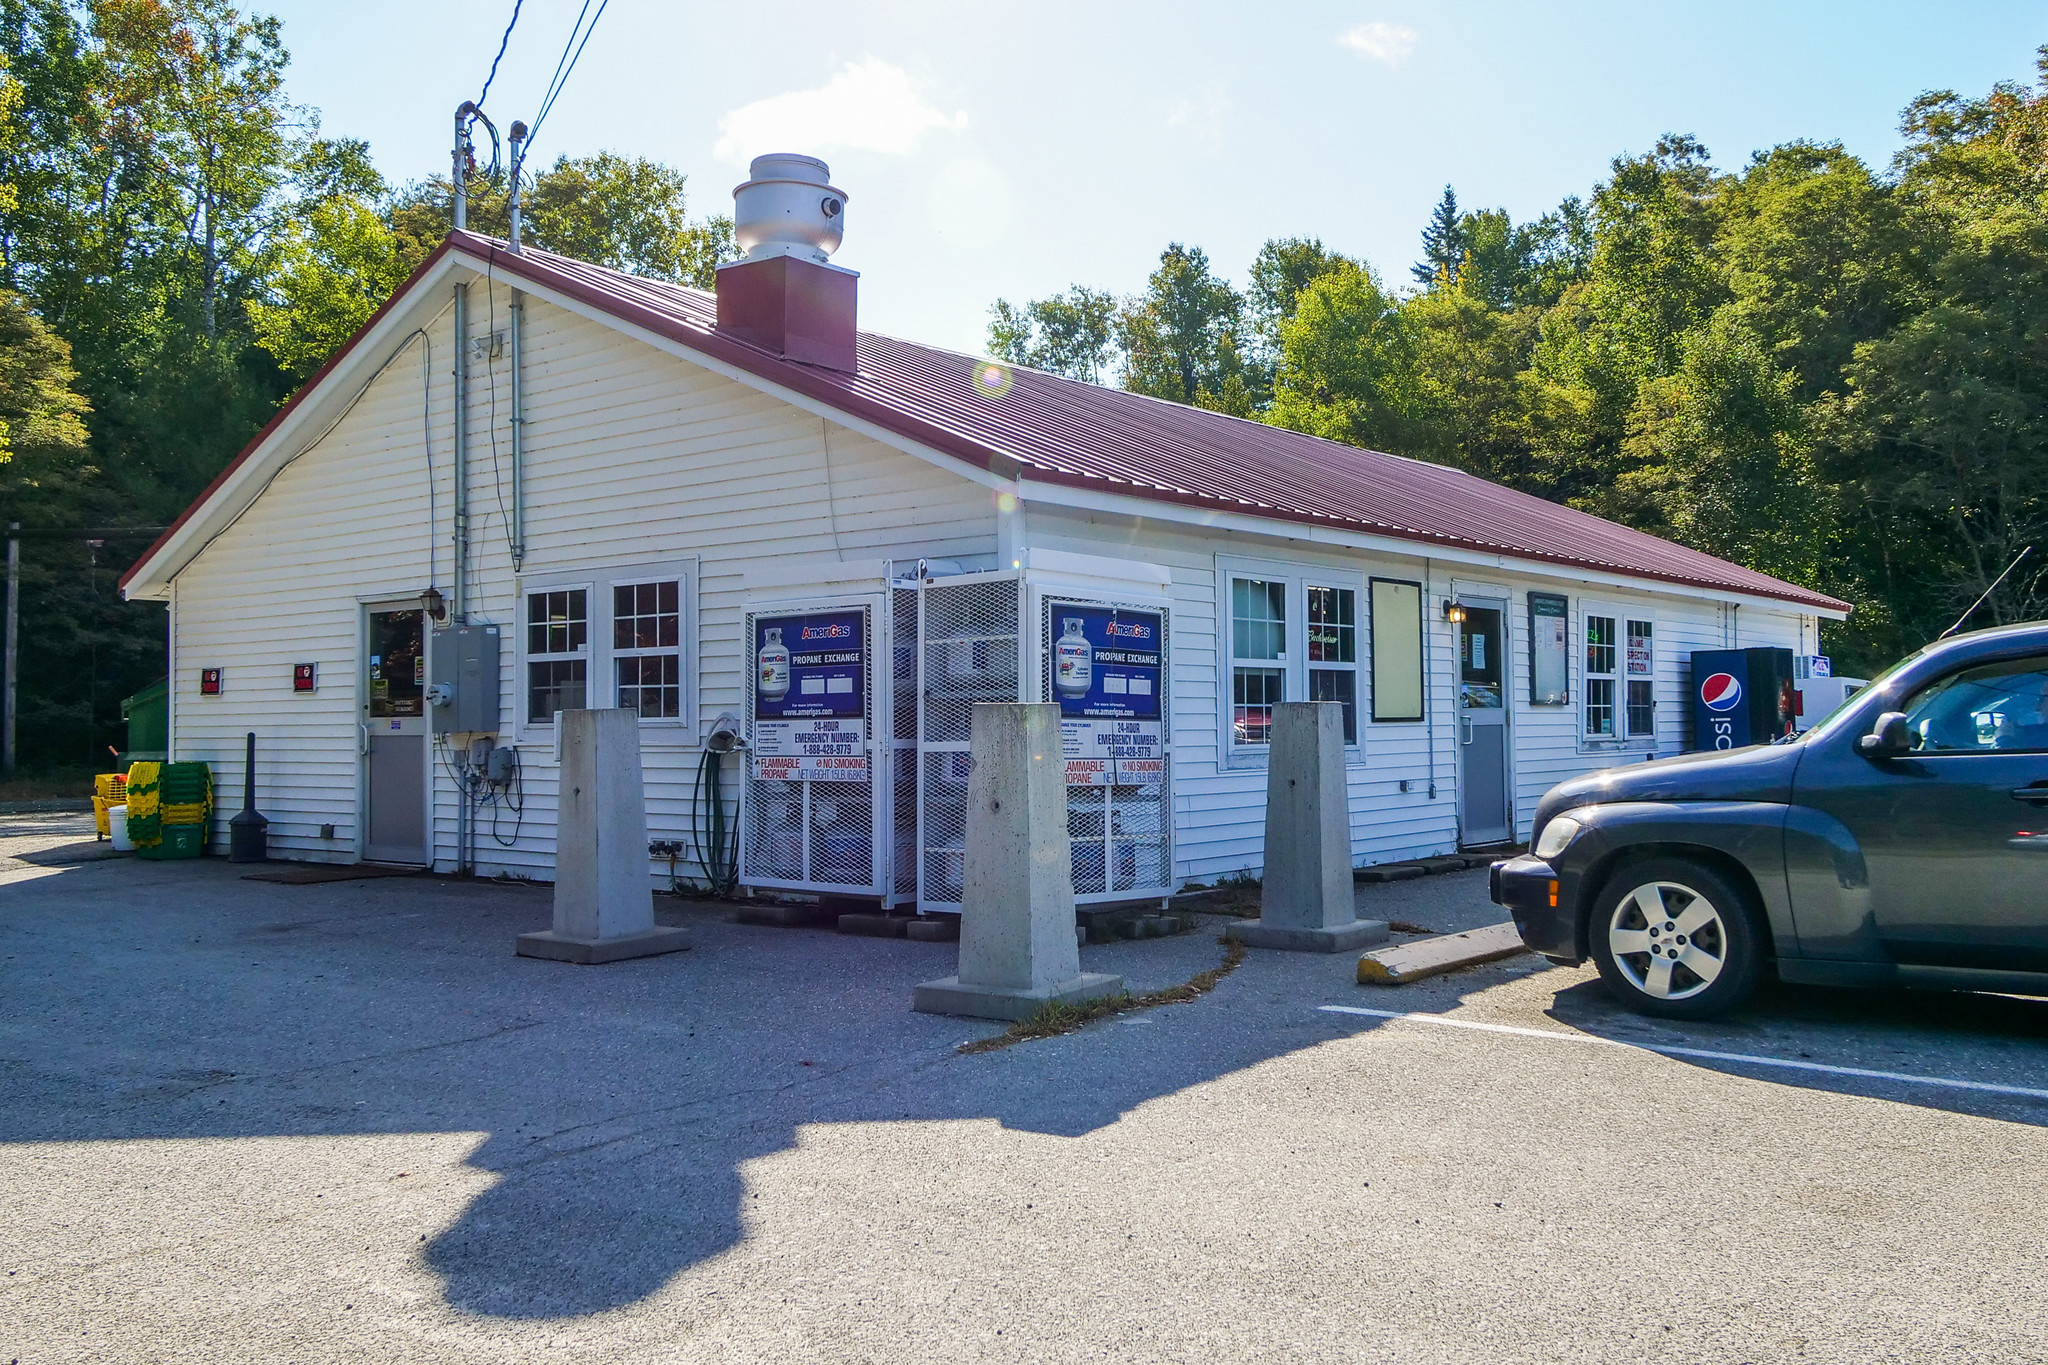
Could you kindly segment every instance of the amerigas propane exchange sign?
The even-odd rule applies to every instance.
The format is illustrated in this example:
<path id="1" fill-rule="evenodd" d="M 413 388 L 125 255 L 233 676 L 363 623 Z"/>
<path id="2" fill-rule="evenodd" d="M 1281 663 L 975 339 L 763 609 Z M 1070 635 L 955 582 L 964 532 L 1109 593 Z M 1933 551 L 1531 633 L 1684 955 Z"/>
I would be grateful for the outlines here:
<path id="1" fill-rule="evenodd" d="M 1051 647 L 1054 693 L 1061 710 L 1066 779 L 1068 786 L 1149 785 L 1164 781 L 1165 765 L 1161 719 L 1162 621 L 1161 613 L 1057 602 L 1048 603 L 1048 621 L 1055 634 Z"/>
<path id="2" fill-rule="evenodd" d="M 869 776 L 865 713 L 866 689 L 865 613 L 856 610 L 756 617 L 753 749 L 753 776 L 760 780 L 863 781 Z"/>

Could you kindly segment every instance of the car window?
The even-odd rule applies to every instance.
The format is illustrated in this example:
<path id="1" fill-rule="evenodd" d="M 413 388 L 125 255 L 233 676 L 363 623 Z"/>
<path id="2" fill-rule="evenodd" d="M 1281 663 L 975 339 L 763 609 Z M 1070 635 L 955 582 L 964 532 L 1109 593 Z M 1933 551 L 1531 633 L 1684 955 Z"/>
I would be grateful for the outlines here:
<path id="1" fill-rule="evenodd" d="M 1908 700 L 1905 707 L 1913 750 L 1927 753 L 2048 752 L 2048 657 L 2034 657 L 1966 669 L 1938 680 Z"/>

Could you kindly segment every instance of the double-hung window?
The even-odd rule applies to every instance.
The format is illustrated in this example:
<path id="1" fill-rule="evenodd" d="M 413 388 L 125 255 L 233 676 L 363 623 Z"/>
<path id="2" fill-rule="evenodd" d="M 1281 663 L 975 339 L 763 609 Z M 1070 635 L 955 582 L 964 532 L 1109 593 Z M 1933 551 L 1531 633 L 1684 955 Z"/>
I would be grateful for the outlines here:
<path id="1" fill-rule="evenodd" d="M 551 724 L 556 711 L 588 707 L 589 589 L 578 587 L 529 593 L 526 605 L 526 720 L 530 723 Z"/>
<path id="2" fill-rule="evenodd" d="M 1311 585 L 1306 586 L 1308 666 L 1308 700 L 1341 702 L 1343 709 L 1345 743 L 1357 743 L 1358 656 L 1357 595 L 1354 589 Z"/>
<path id="3" fill-rule="evenodd" d="M 1280 579 L 1233 577 L 1230 584 L 1232 681 L 1232 743 L 1241 747 L 1268 743 L 1274 705 L 1285 699 L 1288 582 Z"/>
<path id="4" fill-rule="evenodd" d="M 523 672 L 522 723 L 527 726 L 552 726 L 555 711 L 588 707 L 633 710 L 643 723 L 686 732 L 692 718 L 693 614 L 693 562 L 589 573 L 578 582 L 537 585 L 526 592 L 522 620 Z"/>
<path id="5" fill-rule="evenodd" d="M 1627 736 L 1631 738 L 1655 738 L 1654 661 L 1654 623 L 1646 619 L 1630 618 L 1626 620 L 1626 658 L 1625 723 Z"/>
<path id="6" fill-rule="evenodd" d="M 1588 740 L 1607 741 L 1654 739 L 1656 731 L 1655 676 L 1655 629 L 1653 620 L 1596 604 L 1587 605 L 1583 618 L 1584 735 Z"/>
<path id="7" fill-rule="evenodd" d="M 1360 592 L 1342 576 L 1312 570 L 1297 575 L 1266 570 L 1265 566 L 1235 570 L 1225 565 L 1222 574 L 1224 588 L 1220 602 L 1227 624 L 1228 691 L 1225 711 L 1226 747 L 1232 756 L 1249 758 L 1261 752 L 1269 741 L 1275 705 L 1285 700 L 1333 701 L 1342 705 L 1346 744 L 1357 744 L 1361 669 Z"/>
<path id="8" fill-rule="evenodd" d="M 654 581 L 612 585 L 613 617 L 613 671 L 616 707 L 635 711 L 643 720 L 681 718 L 681 580 L 672 577 Z"/>
<path id="9" fill-rule="evenodd" d="M 1616 701 L 1618 653 L 1616 616 L 1589 610 L 1584 617 L 1585 646 L 1584 729 L 1588 739 L 1612 739 L 1617 737 Z"/>

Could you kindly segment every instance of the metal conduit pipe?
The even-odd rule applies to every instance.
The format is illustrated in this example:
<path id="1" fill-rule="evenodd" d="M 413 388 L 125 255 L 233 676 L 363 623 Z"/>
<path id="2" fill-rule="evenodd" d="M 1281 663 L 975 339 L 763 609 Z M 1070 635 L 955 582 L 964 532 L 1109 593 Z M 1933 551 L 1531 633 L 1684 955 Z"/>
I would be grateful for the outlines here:
<path id="1" fill-rule="evenodd" d="M 511 500 L 509 550 L 514 574 L 521 570 L 525 556 L 524 507 L 522 364 L 523 293 L 513 288 L 509 312 L 510 430 Z M 515 121 L 510 126 L 511 163 L 509 248 L 515 255 L 521 251 L 522 216 L 521 203 L 521 172 L 524 144 L 529 131 L 523 122 Z"/>

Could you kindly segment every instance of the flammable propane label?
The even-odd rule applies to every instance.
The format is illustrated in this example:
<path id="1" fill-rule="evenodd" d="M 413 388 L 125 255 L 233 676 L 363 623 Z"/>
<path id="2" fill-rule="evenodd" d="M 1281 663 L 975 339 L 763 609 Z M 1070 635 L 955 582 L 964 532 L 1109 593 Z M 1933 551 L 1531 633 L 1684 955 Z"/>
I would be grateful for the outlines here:
<path id="1" fill-rule="evenodd" d="M 753 775 L 756 780 L 865 781 L 870 774 L 863 719 L 808 718 L 757 722 L 754 727 Z"/>
<path id="2" fill-rule="evenodd" d="M 1154 784 L 1164 780 L 1163 727 L 1159 721 L 1062 719 L 1062 734 L 1067 786 L 1129 786 Z"/>

